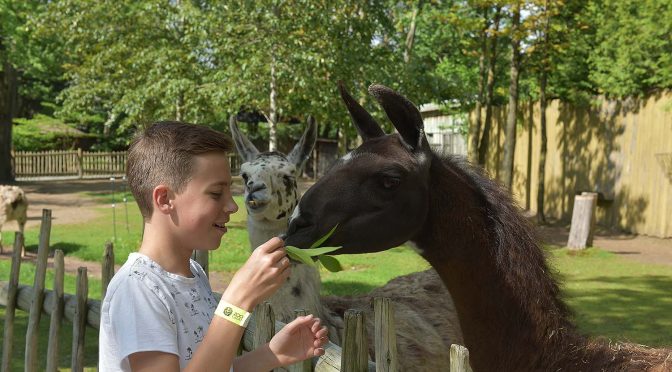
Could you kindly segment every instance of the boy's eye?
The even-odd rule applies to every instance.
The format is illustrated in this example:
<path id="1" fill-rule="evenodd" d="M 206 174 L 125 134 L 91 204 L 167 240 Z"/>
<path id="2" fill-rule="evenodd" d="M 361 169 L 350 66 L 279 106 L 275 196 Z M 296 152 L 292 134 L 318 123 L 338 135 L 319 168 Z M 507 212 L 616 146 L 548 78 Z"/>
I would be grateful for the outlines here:
<path id="1" fill-rule="evenodd" d="M 213 198 L 217 199 L 221 198 L 222 194 L 223 193 L 216 192 L 212 192 L 210 193 Z"/>

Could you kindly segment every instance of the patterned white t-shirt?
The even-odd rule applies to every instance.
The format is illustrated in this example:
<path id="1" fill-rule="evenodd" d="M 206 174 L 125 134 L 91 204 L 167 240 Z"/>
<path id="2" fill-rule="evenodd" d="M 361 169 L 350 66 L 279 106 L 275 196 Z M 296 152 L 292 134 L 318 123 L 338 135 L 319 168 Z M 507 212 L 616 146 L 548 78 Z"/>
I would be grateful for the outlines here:
<path id="1" fill-rule="evenodd" d="M 167 272 L 151 259 L 139 253 L 131 253 L 126 262 L 114 276 L 109 286 L 101 307 L 101 320 L 99 338 L 99 363 L 100 371 L 131 371 L 127 357 L 135 352 L 148 351 L 159 351 L 178 355 L 181 369 L 185 368 L 202 340 L 211 321 L 217 303 L 202 267 L 192 259 L 190 265 L 194 277 L 188 278 Z"/>

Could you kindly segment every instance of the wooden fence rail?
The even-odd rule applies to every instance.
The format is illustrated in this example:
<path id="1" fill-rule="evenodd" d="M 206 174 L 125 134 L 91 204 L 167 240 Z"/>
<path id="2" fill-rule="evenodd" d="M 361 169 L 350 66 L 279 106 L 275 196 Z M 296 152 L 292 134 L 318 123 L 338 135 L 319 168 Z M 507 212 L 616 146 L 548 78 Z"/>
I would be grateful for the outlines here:
<path id="1" fill-rule="evenodd" d="M 17 181 L 24 181 L 70 179 L 91 179 L 113 177 L 122 177 L 126 171 L 127 151 L 103 152 L 91 152 L 78 149 L 77 150 L 55 151 L 42 151 L 38 152 L 20 151 L 12 152 L 12 159 L 14 174 Z M 238 174 L 240 162 L 238 155 L 230 154 L 229 158 L 231 166 L 232 174 Z"/>
<path id="2" fill-rule="evenodd" d="M 9 282 L 0 282 L 0 305 L 5 307 L 5 322 L 0 372 L 11 370 L 15 310 L 30 311 L 26 337 L 24 366 L 26 371 L 37 371 L 39 355 L 47 355 L 47 371 L 56 371 L 59 346 L 59 330 L 64 319 L 72 323 L 72 344 L 71 365 L 72 371 L 83 371 L 84 365 L 85 327 L 99 329 L 101 300 L 88 299 L 88 279 L 86 267 L 78 268 L 76 295 L 66 294 L 63 289 L 64 277 L 64 265 L 63 252 L 59 249 L 54 251 L 54 290 L 45 289 L 44 281 L 46 274 L 52 211 L 44 209 L 37 256 L 35 281 L 32 287 L 18 284 L 21 260 L 21 248 L 24 242 L 21 232 L 16 233 Z M 389 299 L 377 298 L 374 302 L 376 364 L 369 360 L 366 330 L 364 326 L 366 313 L 360 310 L 346 310 L 343 349 L 329 341 L 325 348 L 325 355 L 287 368 L 289 372 L 337 372 L 341 371 L 356 372 L 393 372 L 398 370 L 393 311 Z M 250 351 L 270 340 L 285 324 L 276 320 L 270 304 L 264 303 L 255 308 L 252 319 L 244 332 L 240 349 L 244 351 Z M 37 350 L 38 327 L 42 313 L 51 316 L 47 353 L 39 354 Z M 112 243 L 106 243 L 102 271 L 104 275 L 102 293 L 106 292 L 110 276 L 114 271 L 114 257 Z M 451 362 L 451 371 L 462 372 L 470 371 L 466 349 L 462 348 L 458 355 L 459 361 Z M 296 310 L 297 316 L 305 314 L 305 310 Z M 215 294 L 216 299 L 220 298 L 222 294 Z"/>

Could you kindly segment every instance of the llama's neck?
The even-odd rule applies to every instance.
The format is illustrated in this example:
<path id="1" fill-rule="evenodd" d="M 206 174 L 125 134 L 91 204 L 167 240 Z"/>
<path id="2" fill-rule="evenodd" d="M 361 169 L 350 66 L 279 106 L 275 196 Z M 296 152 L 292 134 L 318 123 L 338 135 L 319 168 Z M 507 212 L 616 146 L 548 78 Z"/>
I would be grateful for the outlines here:
<path id="1" fill-rule="evenodd" d="M 485 177 L 470 173 L 469 169 L 455 168 L 435 159 L 432 169 L 431 199 L 428 221 L 432 221 L 414 240 L 423 255 L 439 273 L 454 299 L 467 347 L 470 351 L 472 367 L 476 370 L 533 370 L 539 368 L 540 360 L 546 360 L 550 350 L 555 356 L 558 351 L 550 349 L 570 341 L 577 348 L 582 340 L 576 337 L 572 325 L 567 319 L 565 306 L 559 299 L 559 289 L 551 277 L 542 252 L 536 243 L 531 230 L 517 212 L 506 193 Z"/>

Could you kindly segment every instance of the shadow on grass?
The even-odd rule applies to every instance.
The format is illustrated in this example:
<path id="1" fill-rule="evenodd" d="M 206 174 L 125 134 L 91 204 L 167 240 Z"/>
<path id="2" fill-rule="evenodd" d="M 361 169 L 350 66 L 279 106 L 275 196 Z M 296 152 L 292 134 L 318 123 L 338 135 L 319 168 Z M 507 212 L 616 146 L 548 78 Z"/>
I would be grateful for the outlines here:
<path id="1" fill-rule="evenodd" d="M 669 338 L 664 335 L 672 333 L 672 277 L 657 275 L 645 275 L 641 276 L 630 276 L 608 277 L 600 276 L 587 279 L 572 281 L 576 283 L 582 283 L 593 288 L 587 289 L 580 288 L 566 289 L 568 299 L 574 309 L 580 309 L 580 313 L 574 314 L 580 328 L 591 335 L 601 335 L 612 339 L 625 341 L 632 340 L 651 346 L 663 346 Z"/>
<path id="2" fill-rule="evenodd" d="M 58 249 L 62 251 L 66 255 L 73 253 L 82 249 L 86 247 L 76 243 L 62 242 L 58 242 L 50 245 L 50 253 Z M 38 244 L 30 244 L 25 247 L 26 251 L 32 253 L 37 254 L 38 248 Z"/>

